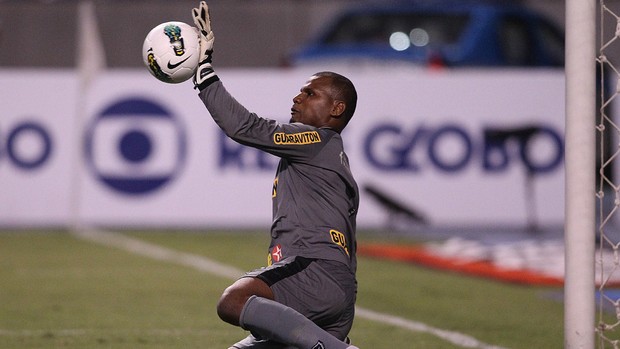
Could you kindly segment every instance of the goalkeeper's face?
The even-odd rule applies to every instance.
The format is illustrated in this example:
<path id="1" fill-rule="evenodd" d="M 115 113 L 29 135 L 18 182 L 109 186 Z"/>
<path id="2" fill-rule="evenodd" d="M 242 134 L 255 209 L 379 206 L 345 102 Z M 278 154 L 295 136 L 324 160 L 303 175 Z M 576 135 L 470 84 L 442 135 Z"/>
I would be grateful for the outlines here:
<path id="1" fill-rule="evenodd" d="M 339 132 L 342 128 L 338 120 L 344 109 L 344 103 L 335 99 L 333 90 L 332 79 L 329 77 L 321 77 L 313 76 L 302 87 L 299 94 L 293 98 L 293 105 L 291 108 L 291 122 L 298 122 L 317 127 L 330 127 L 335 129 Z"/>

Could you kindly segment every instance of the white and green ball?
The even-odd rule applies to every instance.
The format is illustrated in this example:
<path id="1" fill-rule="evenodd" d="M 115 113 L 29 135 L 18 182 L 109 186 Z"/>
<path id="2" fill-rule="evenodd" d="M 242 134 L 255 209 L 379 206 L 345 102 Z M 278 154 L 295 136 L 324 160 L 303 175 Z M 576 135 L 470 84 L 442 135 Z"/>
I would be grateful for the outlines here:
<path id="1" fill-rule="evenodd" d="M 143 48 L 143 60 L 150 73 L 158 79 L 167 83 L 179 83 L 187 80 L 195 74 L 199 61 L 199 54 L 200 44 L 199 33 L 197 29 L 185 23 L 176 21 L 172 21 L 163 23 L 155 27 L 148 33 L 144 41 Z"/>

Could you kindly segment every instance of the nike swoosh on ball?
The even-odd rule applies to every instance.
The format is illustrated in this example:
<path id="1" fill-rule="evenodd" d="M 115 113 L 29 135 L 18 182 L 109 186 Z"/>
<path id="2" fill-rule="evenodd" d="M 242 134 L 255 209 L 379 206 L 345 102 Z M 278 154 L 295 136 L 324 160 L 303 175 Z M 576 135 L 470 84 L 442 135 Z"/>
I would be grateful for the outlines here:
<path id="1" fill-rule="evenodd" d="M 170 60 L 167 64 L 168 69 L 173 69 L 177 67 L 186 61 L 190 58 L 192 57 L 190 56 L 174 64 L 171 64 Z"/>

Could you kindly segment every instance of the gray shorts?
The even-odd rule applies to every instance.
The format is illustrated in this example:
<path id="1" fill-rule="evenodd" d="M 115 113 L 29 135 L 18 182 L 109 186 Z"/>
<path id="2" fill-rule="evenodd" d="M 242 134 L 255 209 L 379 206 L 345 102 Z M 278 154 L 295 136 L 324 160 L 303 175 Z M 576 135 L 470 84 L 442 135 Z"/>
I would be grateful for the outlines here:
<path id="1" fill-rule="evenodd" d="M 247 273 L 242 277 L 253 277 L 261 279 L 269 285 L 274 294 L 275 301 L 292 308 L 307 317 L 329 333 L 342 340 L 346 338 L 353 324 L 354 311 L 357 289 L 357 283 L 354 275 L 347 266 L 339 262 L 319 259 L 311 259 L 300 257 L 289 257 L 268 267 L 255 270 Z M 280 344 L 258 340 L 250 336 L 231 347 L 235 348 L 283 348 L 288 348 Z"/>

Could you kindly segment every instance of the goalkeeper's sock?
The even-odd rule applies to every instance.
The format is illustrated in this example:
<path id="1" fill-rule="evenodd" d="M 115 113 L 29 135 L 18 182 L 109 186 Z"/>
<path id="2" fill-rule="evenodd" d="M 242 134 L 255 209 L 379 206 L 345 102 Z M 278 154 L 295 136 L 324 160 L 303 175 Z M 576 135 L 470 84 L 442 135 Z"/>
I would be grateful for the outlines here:
<path id="1" fill-rule="evenodd" d="M 248 299 L 243 308 L 240 318 L 241 327 L 261 337 L 297 347 L 301 349 L 358 349 L 341 341 L 318 326 L 301 314 L 293 309 L 277 302 L 264 298 L 253 296 Z"/>

